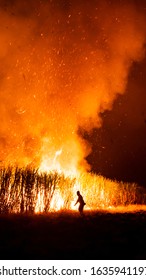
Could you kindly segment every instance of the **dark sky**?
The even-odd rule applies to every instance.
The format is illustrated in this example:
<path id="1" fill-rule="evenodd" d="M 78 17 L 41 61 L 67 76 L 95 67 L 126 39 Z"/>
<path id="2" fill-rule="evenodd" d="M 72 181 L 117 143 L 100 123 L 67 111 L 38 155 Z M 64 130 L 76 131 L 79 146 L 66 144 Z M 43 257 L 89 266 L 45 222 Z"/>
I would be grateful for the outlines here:
<path id="1" fill-rule="evenodd" d="M 142 62 L 134 63 L 130 71 L 126 91 L 124 95 L 119 97 L 114 103 L 112 111 L 107 111 L 102 114 L 103 122 L 102 128 L 94 129 L 90 135 L 86 135 L 86 137 L 92 144 L 92 153 L 86 158 L 92 167 L 92 171 L 99 173 L 109 178 L 114 179 L 131 182 L 135 182 L 146 187 L 146 57 Z M 134 0 L 132 1 L 126 1 L 127 5 L 131 2 L 146 15 L 146 0 L 140 1 Z"/>
<path id="2" fill-rule="evenodd" d="M 123 96 L 120 96 L 114 104 L 112 111 L 108 111 L 103 114 L 103 126 L 99 129 L 95 129 L 91 135 L 86 138 L 92 142 L 93 146 L 92 152 L 88 158 L 88 160 L 92 166 L 92 170 L 109 178 L 137 183 L 146 186 L 146 58 L 140 63 L 135 63 L 131 69 L 129 76 L 126 92 Z"/>

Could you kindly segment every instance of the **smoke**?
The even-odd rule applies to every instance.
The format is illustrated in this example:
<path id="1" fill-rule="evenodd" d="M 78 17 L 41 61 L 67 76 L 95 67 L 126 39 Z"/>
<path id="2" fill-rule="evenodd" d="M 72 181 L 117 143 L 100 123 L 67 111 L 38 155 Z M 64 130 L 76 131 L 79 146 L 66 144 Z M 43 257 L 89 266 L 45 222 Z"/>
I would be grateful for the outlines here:
<path id="1" fill-rule="evenodd" d="M 102 125 L 101 113 L 106 110 L 111 110 L 114 102 L 118 95 L 124 93 L 128 79 L 128 75 L 133 62 L 143 59 L 146 30 L 146 18 L 142 9 L 137 8 L 135 1 L 108 1 L 103 1 L 49 0 L 40 1 L 36 0 L 11 0 L 1 1 L 0 8 L 0 107 L 1 124 L 0 129 L 0 159 L 2 164 L 15 163 L 21 165 L 33 164 L 38 167 L 42 161 L 50 165 L 54 164 L 61 169 L 70 169 L 89 168 L 84 158 L 91 152 L 90 144 L 84 141 L 78 134 L 78 129 L 82 128 L 89 131 Z"/>

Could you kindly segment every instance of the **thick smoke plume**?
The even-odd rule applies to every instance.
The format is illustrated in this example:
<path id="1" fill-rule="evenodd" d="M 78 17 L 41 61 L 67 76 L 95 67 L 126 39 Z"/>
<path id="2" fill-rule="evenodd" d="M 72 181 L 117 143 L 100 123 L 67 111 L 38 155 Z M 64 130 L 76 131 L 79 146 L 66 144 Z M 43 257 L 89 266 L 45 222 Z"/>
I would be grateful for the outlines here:
<path id="1" fill-rule="evenodd" d="M 135 1 L 92 1 L 84 0 L 80 1 L 72 0 L 22 0 L 0 1 L 0 116 L 1 120 L 0 133 L 0 159 L 2 164 L 17 164 L 22 165 L 33 164 L 37 167 L 43 162 L 52 168 L 72 169 L 88 168 L 87 164 L 84 159 L 90 151 L 90 146 L 77 133 L 79 127 L 89 131 L 93 128 L 101 126 L 102 122 L 99 114 L 106 110 L 111 110 L 114 101 L 119 95 L 124 93 L 130 68 L 133 62 L 141 60 L 144 55 L 144 49 L 146 30 L 146 19 L 142 11 L 137 8 Z"/>

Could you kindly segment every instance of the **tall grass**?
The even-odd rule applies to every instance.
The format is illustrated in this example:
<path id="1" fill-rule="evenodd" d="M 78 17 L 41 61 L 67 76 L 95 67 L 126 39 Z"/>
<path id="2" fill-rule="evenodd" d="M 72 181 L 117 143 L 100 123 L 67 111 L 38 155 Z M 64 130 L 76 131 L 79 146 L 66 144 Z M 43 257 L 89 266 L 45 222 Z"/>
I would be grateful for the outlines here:
<path id="1" fill-rule="evenodd" d="M 56 210 L 63 209 L 70 209 L 76 199 L 76 190 L 79 190 L 83 193 L 87 208 L 93 209 L 123 205 L 136 204 L 146 204 L 146 194 L 145 189 L 139 186 L 135 183 L 131 184 L 109 180 L 104 178 L 104 177 L 89 173 L 85 173 L 76 178 L 73 179 L 57 172 L 41 173 L 36 169 L 30 168 L 9 167 L 0 167 L 0 213 L 23 213 L 46 212 L 50 211 L 52 209 Z"/>
<path id="2" fill-rule="evenodd" d="M 120 205 L 124 206 L 132 204 L 146 204 L 146 189 L 143 187 L 139 186 L 135 183 L 129 183 L 114 181 L 107 179 L 102 176 L 89 173 L 85 173 L 80 176 L 79 181 L 80 188 L 81 190 L 84 194 L 87 199 L 89 208 L 94 209 L 108 207 L 113 207 L 120 206 Z"/>

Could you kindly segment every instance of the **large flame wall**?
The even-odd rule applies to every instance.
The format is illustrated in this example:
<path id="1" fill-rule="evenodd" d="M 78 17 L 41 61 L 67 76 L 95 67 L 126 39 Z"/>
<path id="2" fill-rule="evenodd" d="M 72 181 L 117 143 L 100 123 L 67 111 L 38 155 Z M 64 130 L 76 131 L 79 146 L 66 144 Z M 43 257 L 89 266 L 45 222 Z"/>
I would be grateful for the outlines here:
<path id="1" fill-rule="evenodd" d="M 68 210 L 76 210 L 79 208 L 75 204 L 77 197 L 76 191 L 79 189 L 86 203 L 85 210 L 98 210 L 119 211 L 119 206 L 121 211 L 130 209 L 134 210 L 146 209 L 146 193 L 145 189 L 135 184 L 130 184 L 108 180 L 101 176 L 94 175 L 90 173 L 85 173 L 75 178 L 66 177 L 64 174 L 60 174 L 56 172 L 42 173 L 35 169 L 25 168 L 19 168 L 9 167 L 0 169 L 0 213 L 48 213 L 49 211 Z"/>

